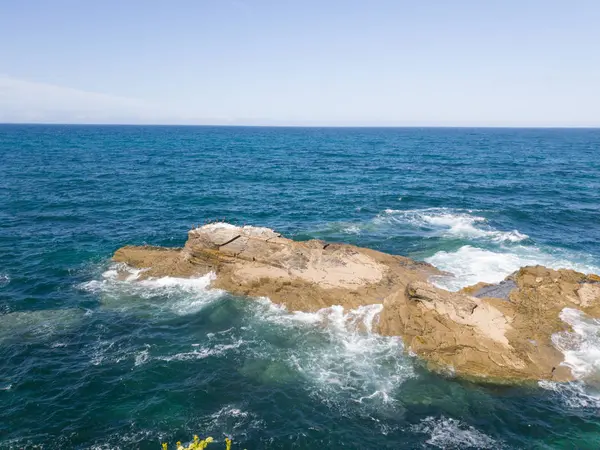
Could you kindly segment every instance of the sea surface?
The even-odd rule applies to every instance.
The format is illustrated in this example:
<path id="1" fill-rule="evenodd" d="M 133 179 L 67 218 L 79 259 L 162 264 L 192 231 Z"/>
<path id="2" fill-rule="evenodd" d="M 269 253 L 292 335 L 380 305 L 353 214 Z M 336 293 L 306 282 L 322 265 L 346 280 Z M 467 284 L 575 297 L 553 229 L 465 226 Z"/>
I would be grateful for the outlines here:
<path id="1" fill-rule="evenodd" d="M 376 305 L 349 311 L 336 306 L 312 314 L 287 311 L 268 300 L 236 297 L 210 288 L 210 276 L 188 280 L 164 278 L 141 282 L 117 280 L 110 254 L 125 244 L 183 245 L 190 227 L 214 219 L 271 227 L 297 240 L 315 238 L 346 242 L 425 260 L 454 275 L 435 281 L 452 290 L 480 281 L 496 282 L 523 265 L 540 264 L 600 274 L 600 129 L 381 129 L 0 125 L 0 448 L 87 449 L 160 449 L 161 442 L 189 441 L 194 434 L 215 438 L 209 448 L 224 449 L 224 437 L 232 437 L 234 449 L 600 449 L 600 322 L 577 316 L 567 317 L 575 326 L 566 350 L 582 380 L 562 385 L 546 382 L 519 387 L 479 385 L 428 372 L 418 360 L 404 352 L 401 340 L 370 333 L 381 307 Z"/>

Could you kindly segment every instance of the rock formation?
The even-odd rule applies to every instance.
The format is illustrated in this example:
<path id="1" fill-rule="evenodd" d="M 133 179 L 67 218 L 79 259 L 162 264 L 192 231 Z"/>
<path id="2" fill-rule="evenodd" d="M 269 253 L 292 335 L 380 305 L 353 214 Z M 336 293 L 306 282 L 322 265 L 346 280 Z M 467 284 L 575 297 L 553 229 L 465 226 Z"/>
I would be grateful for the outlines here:
<path id="1" fill-rule="evenodd" d="M 355 308 L 363 304 L 383 303 L 378 332 L 387 335 L 399 335 L 404 339 L 406 349 L 424 360 L 435 370 L 450 371 L 460 376 L 497 382 L 548 379 L 563 381 L 573 379 L 570 369 L 561 363 L 565 356 L 552 345 L 552 334 L 570 329 L 558 316 L 564 307 L 576 308 L 594 317 L 600 317 L 600 277 L 567 270 L 552 270 L 540 266 L 523 268 L 497 285 L 478 284 L 458 292 L 451 292 L 435 287 L 427 279 L 442 274 L 431 265 L 369 249 L 314 240 L 298 242 L 285 238 L 270 229 L 250 226 L 238 227 L 223 222 L 192 229 L 182 249 L 125 246 L 116 252 L 113 259 L 137 268 L 147 268 L 140 277 L 192 277 L 214 272 L 217 276 L 212 286 L 236 294 L 254 297 L 265 296 L 291 310 L 313 311 L 333 305 Z"/>

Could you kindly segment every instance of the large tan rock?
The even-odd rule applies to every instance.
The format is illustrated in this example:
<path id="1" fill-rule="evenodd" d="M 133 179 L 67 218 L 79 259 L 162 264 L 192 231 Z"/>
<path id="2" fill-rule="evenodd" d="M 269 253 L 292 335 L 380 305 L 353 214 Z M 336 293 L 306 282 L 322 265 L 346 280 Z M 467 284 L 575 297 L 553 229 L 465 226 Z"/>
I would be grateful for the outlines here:
<path id="1" fill-rule="evenodd" d="M 327 243 L 317 240 L 298 242 L 285 238 L 270 229 L 250 226 L 238 227 L 224 223 L 216 223 L 190 230 L 184 249 L 162 249 L 155 247 L 123 247 L 114 254 L 113 259 L 138 268 L 149 268 L 141 274 L 141 278 L 169 276 L 189 277 L 214 272 L 217 276 L 212 286 L 237 294 L 252 296 L 267 296 L 274 302 L 286 305 L 291 310 L 315 311 L 321 308 L 336 305 L 353 308 L 366 304 L 380 303 L 394 291 L 405 288 L 408 282 L 415 280 L 425 281 L 431 275 L 440 273 L 433 266 L 406 258 L 344 244 Z"/>
<path id="2" fill-rule="evenodd" d="M 317 240 L 298 242 L 283 237 L 275 231 L 265 228 L 215 223 L 191 230 L 183 249 L 126 246 L 116 252 L 113 259 L 138 268 L 148 268 L 139 275 L 143 278 L 168 276 L 191 277 L 213 272 L 217 275 L 212 287 L 247 296 L 266 296 L 292 310 L 313 311 L 333 305 L 355 308 L 364 304 L 383 303 L 378 329 L 381 334 L 402 336 L 408 351 L 427 361 L 432 369 L 453 372 L 460 376 L 497 382 L 548 379 L 563 381 L 573 379 L 570 370 L 561 363 L 564 357 L 552 344 L 552 334 L 568 330 L 568 326 L 558 316 L 564 307 L 577 308 L 594 317 L 600 317 L 600 284 L 597 277 L 568 270 L 555 271 L 540 266 L 523 268 L 497 285 L 481 283 L 458 292 L 449 292 L 431 285 L 427 279 L 441 273 L 429 264 L 346 244 L 332 244 Z"/>

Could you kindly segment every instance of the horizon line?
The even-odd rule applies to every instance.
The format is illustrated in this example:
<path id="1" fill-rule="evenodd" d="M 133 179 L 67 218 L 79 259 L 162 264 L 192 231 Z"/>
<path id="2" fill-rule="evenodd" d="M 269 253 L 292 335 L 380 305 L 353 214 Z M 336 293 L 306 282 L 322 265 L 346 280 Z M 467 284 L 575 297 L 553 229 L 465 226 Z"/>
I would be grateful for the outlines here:
<path id="1" fill-rule="evenodd" d="M 587 125 L 329 125 L 285 124 L 203 124 L 177 123 L 107 123 L 97 122 L 81 123 L 59 122 L 0 122 L 0 126 L 4 126 L 8 125 L 15 126 L 96 126 L 110 126 L 115 127 L 119 126 L 128 127 L 207 127 L 250 128 L 356 128 L 388 129 L 427 128 L 468 129 L 582 129 L 595 130 L 600 129 L 600 125 L 593 126 Z"/>

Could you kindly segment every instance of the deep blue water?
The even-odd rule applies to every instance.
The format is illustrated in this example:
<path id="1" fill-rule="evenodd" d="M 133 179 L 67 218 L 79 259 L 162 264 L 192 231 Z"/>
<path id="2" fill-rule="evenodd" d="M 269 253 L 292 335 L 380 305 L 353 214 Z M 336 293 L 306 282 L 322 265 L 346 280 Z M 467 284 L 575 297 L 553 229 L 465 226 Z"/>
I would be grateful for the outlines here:
<path id="1" fill-rule="evenodd" d="M 456 275 L 437 282 L 453 290 L 480 280 L 497 281 L 520 266 L 539 263 L 600 274 L 600 130 L 534 129 L 362 129 L 0 125 L 0 448 L 159 448 L 162 441 L 188 440 L 193 434 L 210 435 L 220 442 L 208 448 L 224 448 L 224 436 L 233 437 L 233 449 L 294 448 L 394 448 L 600 449 L 600 391 L 593 381 L 513 387 L 481 386 L 429 373 L 417 361 L 403 353 L 401 341 L 369 333 L 354 324 L 376 320 L 376 307 L 351 312 L 333 308 L 314 314 L 296 314 L 276 308 L 266 300 L 249 300 L 210 290 L 207 279 L 188 281 L 164 279 L 143 283 L 116 281 L 109 260 L 113 251 L 124 244 L 183 245 L 189 228 L 210 218 L 271 227 L 296 239 L 318 238 L 352 243 L 425 260 Z M 600 338 L 594 330 L 586 338 L 579 362 L 597 380 Z"/>

